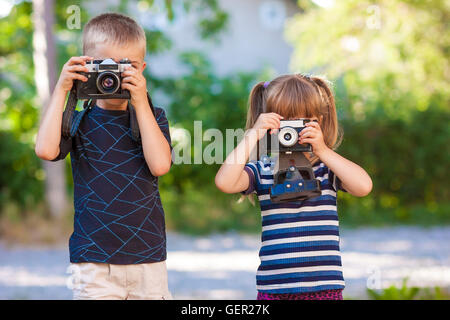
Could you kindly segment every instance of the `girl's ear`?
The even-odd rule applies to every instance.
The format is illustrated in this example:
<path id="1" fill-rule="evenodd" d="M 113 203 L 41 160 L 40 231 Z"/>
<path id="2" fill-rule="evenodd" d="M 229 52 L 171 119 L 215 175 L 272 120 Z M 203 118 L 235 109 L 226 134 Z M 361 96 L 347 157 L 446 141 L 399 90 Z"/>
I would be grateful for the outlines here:
<path id="1" fill-rule="evenodd" d="M 319 124 L 322 124 L 323 122 L 323 115 L 320 115 L 319 120 Z"/>

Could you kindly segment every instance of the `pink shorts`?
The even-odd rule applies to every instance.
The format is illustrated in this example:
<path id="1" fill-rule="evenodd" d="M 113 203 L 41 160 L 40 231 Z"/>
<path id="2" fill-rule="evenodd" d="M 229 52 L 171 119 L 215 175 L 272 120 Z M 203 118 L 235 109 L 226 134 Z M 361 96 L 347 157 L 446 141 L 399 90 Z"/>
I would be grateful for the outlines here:
<path id="1" fill-rule="evenodd" d="M 328 290 L 313 292 L 304 293 L 284 294 L 274 294 L 258 292 L 257 300 L 343 300 L 342 289 L 335 290 Z"/>

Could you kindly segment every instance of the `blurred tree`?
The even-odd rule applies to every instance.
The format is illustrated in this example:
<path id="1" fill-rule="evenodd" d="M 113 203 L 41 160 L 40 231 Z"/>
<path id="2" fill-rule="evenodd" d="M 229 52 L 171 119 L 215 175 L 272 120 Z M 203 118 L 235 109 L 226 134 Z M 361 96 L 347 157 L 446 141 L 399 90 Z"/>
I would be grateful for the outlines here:
<path id="1" fill-rule="evenodd" d="M 425 111 L 436 102 L 440 108 L 448 110 L 448 103 L 450 95 L 450 72 L 449 57 L 450 34 L 447 29 L 450 16 L 450 3 L 444 0 L 422 1 L 413 0 L 405 1 L 393 0 L 364 1 L 351 0 L 347 1 L 326 1 L 330 7 L 308 6 L 306 12 L 293 18 L 287 26 L 286 34 L 289 41 L 296 47 L 291 63 L 293 70 L 310 71 L 318 74 L 325 72 L 331 79 L 339 79 L 347 91 L 341 97 L 347 116 L 351 116 L 355 121 L 361 120 L 369 113 L 375 113 L 398 119 L 409 119 L 415 111 Z"/>
<path id="2" fill-rule="evenodd" d="M 33 0 L 33 22 L 34 26 L 33 41 L 33 57 L 35 80 L 39 102 L 41 109 L 41 117 L 45 112 L 56 83 L 56 71 L 57 65 L 55 65 L 55 43 L 53 35 L 54 15 L 54 0 Z M 65 187 L 66 182 L 65 177 L 64 162 L 58 162 L 42 161 L 42 165 L 46 174 L 46 187 L 45 194 L 50 213 L 54 217 L 61 217 L 64 213 L 68 205 Z"/>
<path id="3" fill-rule="evenodd" d="M 450 2 L 441 0 L 425 1 L 410 0 L 406 1 L 379 0 L 375 1 L 342 1 L 298 1 L 304 13 L 294 17 L 287 25 L 286 36 L 295 47 L 292 62 L 293 70 L 318 74 L 324 73 L 335 82 L 339 117 L 344 128 L 344 142 L 339 151 L 369 170 L 374 179 L 374 189 L 371 196 L 360 201 L 362 205 L 353 211 L 360 216 L 363 207 L 371 211 L 375 208 L 393 209 L 399 221 L 406 221 L 411 217 L 413 205 L 424 205 L 429 214 L 441 208 L 448 222 L 449 215 L 448 210 L 449 188 L 445 177 L 449 176 L 448 164 L 450 160 L 449 137 L 450 68 L 449 63 L 450 35 L 448 29 Z M 355 203 L 348 196 L 344 195 L 345 204 Z"/>

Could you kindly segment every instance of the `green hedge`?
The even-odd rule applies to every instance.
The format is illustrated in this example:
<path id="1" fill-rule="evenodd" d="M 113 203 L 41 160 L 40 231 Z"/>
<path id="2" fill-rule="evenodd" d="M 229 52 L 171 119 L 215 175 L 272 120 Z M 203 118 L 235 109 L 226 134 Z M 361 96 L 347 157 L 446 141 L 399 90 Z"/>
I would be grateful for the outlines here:
<path id="1" fill-rule="evenodd" d="M 450 223 L 448 176 L 449 150 L 448 142 L 450 137 L 449 126 L 450 114 L 444 107 L 430 105 L 426 111 L 412 111 L 407 119 L 392 119 L 382 113 L 367 114 L 363 120 L 356 121 L 346 113 L 340 113 L 340 123 L 344 130 L 344 140 L 337 152 L 366 168 L 373 180 L 374 187 L 370 196 L 357 198 L 344 193 L 339 194 L 339 213 L 343 225 L 380 225 L 398 223 L 416 223 L 424 225 Z M 184 76 L 176 79 L 151 79 L 152 89 L 162 91 L 172 98 L 172 102 L 166 108 L 171 126 L 187 128 L 193 136 L 193 120 L 203 120 L 203 129 L 218 128 L 223 131 L 227 128 L 242 128 L 245 124 L 247 94 L 257 79 L 268 79 L 269 75 L 242 74 L 220 77 L 214 74 L 207 60 L 197 54 L 191 53 L 182 56 L 190 72 Z M 238 204 L 239 196 L 223 194 L 217 190 L 214 184 L 214 177 L 220 165 L 174 165 L 169 173 L 160 179 L 161 194 L 169 228 L 192 233 L 203 233 L 229 230 L 256 231 L 260 229 L 258 206 L 253 206 L 247 201 Z M 43 200 L 43 172 L 31 144 L 21 142 L 10 133 L 0 131 L 0 162 L 2 170 L 0 181 L 0 207 L 11 201 L 25 207 Z M 67 158 L 68 192 L 73 192 L 69 158 Z M 337 89 L 338 101 L 342 101 L 341 91 Z"/>

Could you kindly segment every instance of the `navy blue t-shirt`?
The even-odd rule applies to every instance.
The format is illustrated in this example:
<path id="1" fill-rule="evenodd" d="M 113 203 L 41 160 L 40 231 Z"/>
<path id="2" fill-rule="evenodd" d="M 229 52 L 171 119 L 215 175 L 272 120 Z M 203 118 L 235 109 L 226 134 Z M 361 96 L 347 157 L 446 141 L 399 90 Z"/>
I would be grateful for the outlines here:
<path id="1" fill-rule="evenodd" d="M 94 105 L 84 116 L 74 137 L 67 139 L 61 138 L 60 153 L 53 161 L 62 160 L 70 151 L 74 186 L 74 231 L 70 238 L 69 245 L 71 262 L 100 262 L 114 264 L 132 264 L 157 262 L 166 260 L 166 241 L 164 213 L 158 189 L 158 178 L 152 175 L 145 160 L 142 145 L 132 139 L 129 110 L 106 110 Z M 162 132 L 170 145 L 169 125 L 163 109 L 155 107 L 155 118 Z"/>

